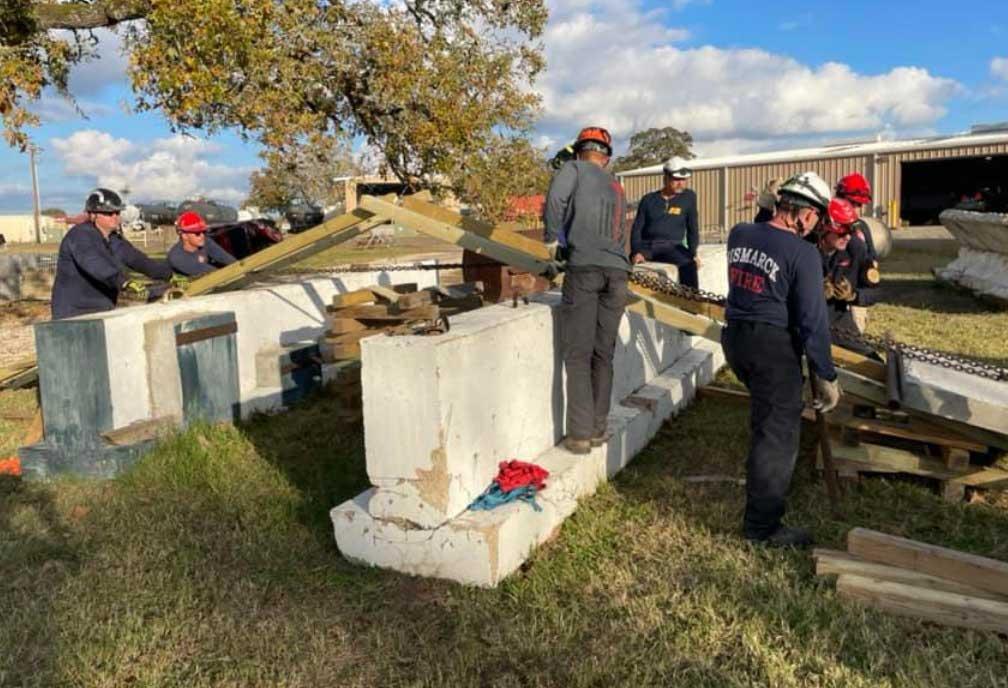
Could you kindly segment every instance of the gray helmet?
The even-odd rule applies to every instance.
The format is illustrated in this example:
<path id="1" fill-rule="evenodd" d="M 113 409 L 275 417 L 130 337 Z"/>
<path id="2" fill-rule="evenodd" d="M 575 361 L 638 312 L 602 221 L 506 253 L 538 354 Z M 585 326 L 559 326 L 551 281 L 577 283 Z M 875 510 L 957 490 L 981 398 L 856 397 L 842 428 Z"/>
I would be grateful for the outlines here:
<path id="1" fill-rule="evenodd" d="M 831 189 L 819 175 L 812 171 L 807 171 L 795 175 L 784 181 L 778 189 L 778 194 L 781 199 L 795 206 L 811 207 L 817 209 L 821 215 L 825 213 L 831 197 Z"/>
<path id="2" fill-rule="evenodd" d="M 85 203 L 85 211 L 96 213 L 113 213 L 122 211 L 124 205 L 120 196 L 114 191 L 104 188 L 95 188 L 88 196 Z"/>

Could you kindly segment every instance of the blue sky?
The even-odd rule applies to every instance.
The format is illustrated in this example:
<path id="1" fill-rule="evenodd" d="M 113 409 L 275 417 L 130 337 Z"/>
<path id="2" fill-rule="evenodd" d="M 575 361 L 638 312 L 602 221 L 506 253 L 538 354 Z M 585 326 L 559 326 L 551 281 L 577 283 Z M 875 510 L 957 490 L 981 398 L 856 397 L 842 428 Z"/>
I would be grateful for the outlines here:
<path id="1" fill-rule="evenodd" d="M 784 148 L 882 134 L 893 137 L 962 131 L 975 123 L 1008 120 L 1008 2 L 904 2 L 758 3 L 723 0 L 550 0 L 551 18 L 544 40 L 549 69 L 535 86 L 543 94 L 543 114 L 536 131 L 536 143 L 552 147 L 568 140 L 583 123 L 607 125 L 621 143 L 635 131 L 650 126 L 676 126 L 693 132 L 698 154 L 712 155 Z M 43 205 L 75 210 L 88 189 L 99 183 L 132 189 L 134 200 L 182 197 L 202 193 L 236 203 L 245 195 L 248 173 L 259 165 L 256 147 L 229 133 L 210 140 L 175 138 L 157 113 L 128 114 L 132 99 L 115 36 L 104 36 L 101 60 L 74 73 L 72 86 L 89 118 L 84 121 L 52 95 L 38 106 L 46 122 L 35 131 Z M 0 212 L 23 212 L 31 209 L 27 155 L 0 147 Z"/>

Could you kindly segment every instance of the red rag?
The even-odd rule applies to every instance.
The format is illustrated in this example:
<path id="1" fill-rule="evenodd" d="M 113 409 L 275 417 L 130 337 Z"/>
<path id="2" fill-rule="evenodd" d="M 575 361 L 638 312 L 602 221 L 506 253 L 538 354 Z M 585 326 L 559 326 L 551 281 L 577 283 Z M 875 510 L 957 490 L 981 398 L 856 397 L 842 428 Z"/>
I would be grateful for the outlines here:
<path id="1" fill-rule="evenodd" d="M 499 463 L 499 473 L 494 480 L 503 492 L 508 492 L 514 489 L 530 485 L 534 486 L 537 491 L 545 487 L 545 479 L 549 476 L 549 472 L 538 465 L 517 460 Z"/>

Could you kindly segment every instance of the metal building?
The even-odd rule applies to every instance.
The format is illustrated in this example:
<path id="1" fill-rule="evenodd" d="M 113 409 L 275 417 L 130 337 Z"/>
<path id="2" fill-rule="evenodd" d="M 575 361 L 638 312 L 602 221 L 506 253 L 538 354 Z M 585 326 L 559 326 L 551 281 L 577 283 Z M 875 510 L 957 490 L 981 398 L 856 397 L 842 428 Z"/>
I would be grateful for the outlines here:
<path id="1" fill-rule="evenodd" d="M 822 147 L 692 160 L 690 166 L 694 172 L 689 186 L 697 192 L 702 231 L 708 241 L 724 237 L 728 229 L 740 222 L 751 221 L 756 212 L 755 195 L 771 177 L 781 179 L 804 170 L 813 170 L 831 184 L 849 172 L 859 171 L 868 178 L 873 188 L 874 204 L 865 213 L 883 219 L 888 225 L 936 223 L 939 212 L 966 199 L 986 204 L 988 208 L 1008 206 L 1008 124 L 991 127 L 976 127 L 968 134 L 908 140 L 849 143 Z M 619 173 L 630 203 L 635 203 L 646 193 L 662 186 L 661 164 Z"/>

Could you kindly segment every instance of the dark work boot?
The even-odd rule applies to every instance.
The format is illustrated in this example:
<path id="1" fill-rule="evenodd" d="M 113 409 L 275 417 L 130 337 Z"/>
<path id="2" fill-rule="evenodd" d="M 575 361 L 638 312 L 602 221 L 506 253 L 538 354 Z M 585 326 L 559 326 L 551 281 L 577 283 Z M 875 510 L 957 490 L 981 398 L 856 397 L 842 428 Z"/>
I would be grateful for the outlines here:
<path id="1" fill-rule="evenodd" d="M 592 445 L 591 441 L 586 439 L 582 440 L 569 437 L 565 437 L 563 441 L 564 448 L 568 451 L 575 454 L 588 454 L 591 450 Z"/>
<path id="2" fill-rule="evenodd" d="M 777 548 L 795 547 L 796 548 L 807 548 L 814 545 L 814 540 L 810 532 L 802 528 L 790 527 L 781 525 L 776 531 L 766 538 L 749 540 L 755 544 L 761 544 L 768 547 Z"/>
<path id="3" fill-rule="evenodd" d="M 590 441 L 592 447 L 598 447 L 604 445 L 610 439 L 611 435 L 608 431 L 604 431 L 606 432 L 599 433 L 592 437 Z"/>

